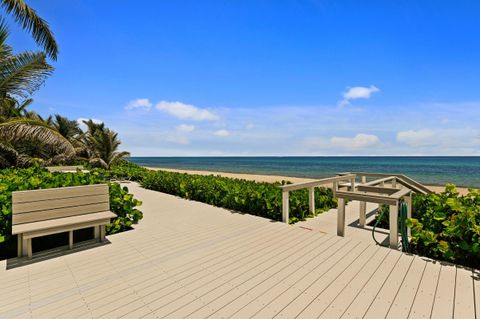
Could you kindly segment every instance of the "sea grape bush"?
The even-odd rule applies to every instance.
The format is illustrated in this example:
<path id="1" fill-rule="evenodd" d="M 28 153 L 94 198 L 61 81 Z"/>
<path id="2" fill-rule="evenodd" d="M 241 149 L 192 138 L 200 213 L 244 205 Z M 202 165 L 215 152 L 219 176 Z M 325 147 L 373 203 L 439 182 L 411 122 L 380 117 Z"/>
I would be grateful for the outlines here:
<path id="1" fill-rule="evenodd" d="M 143 213 L 135 207 L 142 206 L 142 202 L 134 198 L 134 196 L 128 192 L 128 188 L 117 183 L 109 183 L 110 205 L 110 210 L 116 214 L 117 216 L 111 223 L 106 225 L 106 230 L 108 234 L 113 234 L 122 231 L 124 231 L 143 218 Z"/>
<path id="2" fill-rule="evenodd" d="M 413 207 L 414 218 L 407 221 L 407 225 L 412 228 L 411 244 L 413 252 L 433 258 L 444 260 L 478 268 L 480 264 L 480 189 L 470 189 L 468 194 L 460 196 L 454 185 L 447 184 L 444 192 L 438 194 L 420 195 L 414 196 Z"/>
<path id="3" fill-rule="evenodd" d="M 224 208 L 277 220 L 281 220 L 281 205 L 282 201 L 281 190 L 279 189 L 280 183 L 262 183 L 258 182 L 211 175 L 207 176 L 161 171 L 148 171 L 141 180 L 141 184 L 145 188 L 162 192 Z M 290 223 L 305 219 L 308 215 L 308 190 L 301 190 L 290 193 Z M 336 206 L 336 201 L 331 190 L 327 188 L 316 188 L 315 194 L 316 204 L 316 214 Z"/>
<path id="4" fill-rule="evenodd" d="M 11 223 L 12 205 L 11 200 L 13 191 L 41 189 L 63 187 L 105 183 L 104 177 L 97 172 L 89 173 L 78 172 L 76 173 L 52 173 L 39 167 L 31 167 L 24 169 L 12 168 L 0 170 L 0 244 L 11 237 Z M 141 202 L 136 200 L 128 191 L 126 187 L 122 187 L 117 183 L 109 183 L 110 191 L 110 208 L 112 212 L 116 213 L 118 217 L 113 220 L 112 224 L 107 226 L 107 233 L 112 234 L 124 230 L 132 224 L 138 222 L 142 217 L 142 213 L 134 207 L 140 206 Z"/>
<path id="5" fill-rule="evenodd" d="M 99 169 L 95 169 L 104 174 L 108 177 L 122 179 L 128 179 L 134 181 L 141 181 L 143 177 L 149 170 L 144 167 L 128 161 L 126 160 L 122 160 L 117 163 L 111 167 L 109 171 Z"/>
<path id="6" fill-rule="evenodd" d="M 468 194 L 460 196 L 454 184 L 447 184 L 444 192 L 425 195 L 413 194 L 412 212 L 413 218 L 407 220 L 407 226 L 411 228 L 410 251 L 414 253 L 432 258 L 474 267 L 480 267 L 480 189 L 470 189 Z M 382 214 L 376 214 L 379 219 L 379 227 L 389 229 L 389 207 L 385 204 L 381 209 Z"/>

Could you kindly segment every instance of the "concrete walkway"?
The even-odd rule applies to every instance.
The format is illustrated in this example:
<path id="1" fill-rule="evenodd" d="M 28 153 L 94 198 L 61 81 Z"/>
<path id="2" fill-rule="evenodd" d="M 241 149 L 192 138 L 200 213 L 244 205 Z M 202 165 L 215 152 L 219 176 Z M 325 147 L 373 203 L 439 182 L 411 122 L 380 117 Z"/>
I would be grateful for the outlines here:
<path id="1" fill-rule="evenodd" d="M 479 315 L 480 286 L 478 272 L 406 254 L 349 237 L 341 237 L 248 215 L 233 213 L 226 210 L 156 192 L 145 190 L 134 184 L 129 184 L 130 189 L 144 204 L 142 208 L 145 217 L 134 230 L 110 236 L 108 244 L 94 247 L 79 247 L 72 253 L 58 252 L 38 254 L 29 262 L 14 260 L 0 262 L 0 318 L 274 318 L 474 318 Z"/>

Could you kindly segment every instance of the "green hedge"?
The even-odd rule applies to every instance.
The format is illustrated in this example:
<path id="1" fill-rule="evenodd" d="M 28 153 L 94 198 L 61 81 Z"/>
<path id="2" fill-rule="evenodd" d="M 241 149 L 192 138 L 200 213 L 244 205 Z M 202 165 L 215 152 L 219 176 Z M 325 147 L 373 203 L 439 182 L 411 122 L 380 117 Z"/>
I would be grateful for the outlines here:
<path id="1" fill-rule="evenodd" d="M 104 183 L 105 181 L 104 177 L 97 172 L 89 173 L 51 173 L 44 169 L 37 167 L 33 167 L 25 169 L 8 169 L 0 170 L 0 243 L 8 240 L 11 236 L 11 215 L 12 211 L 11 202 L 11 196 L 13 191 L 40 189 L 62 187 L 85 185 Z M 110 208 L 112 212 L 116 213 L 118 217 L 113 220 L 111 224 L 107 225 L 107 233 L 112 234 L 124 230 L 142 218 L 142 213 L 136 207 L 141 205 L 141 202 L 133 198 L 126 187 L 122 187 L 117 183 L 109 183 L 110 191 Z"/>
<path id="2" fill-rule="evenodd" d="M 454 185 L 448 184 L 442 193 L 437 194 L 421 195 L 414 196 L 413 207 L 413 218 L 408 221 L 408 225 L 413 228 L 411 240 L 412 252 L 434 258 L 474 267 L 480 267 L 480 189 L 470 189 L 468 194 L 460 196 Z"/>
<path id="3" fill-rule="evenodd" d="M 407 226 L 411 227 L 410 250 L 413 253 L 437 259 L 473 267 L 480 267 L 480 189 L 470 189 L 468 195 L 460 196 L 454 184 L 447 184 L 444 192 L 425 195 L 413 194 L 412 219 L 407 220 Z M 383 215 L 379 222 L 379 227 L 389 229 L 389 207 L 385 204 L 381 210 Z"/>
<path id="4" fill-rule="evenodd" d="M 239 179 L 235 179 L 212 175 L 208 176 L 160 171 L 150 171 L 142 176 L 141 185 L 145 188 L 162 192 L 224 208 L 277 220 L 281 220 L 282 197 L 279 183 L 263 183 Z M 308 215 L 308 190 L 299 190 L 290 193 L 290 223 L 305 219 Z M 336 201 L 331 190 L 327 188 L 316 188 L 315 194 L 316 204 L 316 214 L 336 206 Z"/>

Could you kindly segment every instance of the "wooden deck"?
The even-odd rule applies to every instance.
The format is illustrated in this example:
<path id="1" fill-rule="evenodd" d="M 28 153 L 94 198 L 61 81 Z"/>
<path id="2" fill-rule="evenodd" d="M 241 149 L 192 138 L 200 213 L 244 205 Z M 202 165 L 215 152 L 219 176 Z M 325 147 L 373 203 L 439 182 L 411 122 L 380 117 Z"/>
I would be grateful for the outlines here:
<path id="1" fill-rule="evenodd" d="M 17 261 L 0 262 L 0 318 L 272 318 L 474 318 L 480 315 L 480 304 L 476 306 L 476 300 L 480 300 L 480 283 L 477 272 L 376 246 L 364 241 L 337 236 L 252 216 L 232 213 L 225 210 L 155 192 L 146 191 L 130 183 L 129 188 L 144 202 L 145 217 L 135 230 L 108 237 L 110 244 L 57 257 L 36 256 L 45 260 L 16 267 Z"/>

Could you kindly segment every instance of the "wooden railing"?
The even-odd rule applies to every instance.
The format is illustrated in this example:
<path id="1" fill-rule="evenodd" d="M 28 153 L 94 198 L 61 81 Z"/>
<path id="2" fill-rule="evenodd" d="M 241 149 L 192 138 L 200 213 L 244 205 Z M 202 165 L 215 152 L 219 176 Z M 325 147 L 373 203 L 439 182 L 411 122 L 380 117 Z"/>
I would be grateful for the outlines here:
<path id="1" fill-rule="evenodd" d="M 282 190 L 282 221 L 288 224 L 289 218 L 289 192 L 302 189 L 309 189 L 309 209 L 310 213 L 315 213 L 315 197 L 314 193 L 315 188 L 324 185 L 329 184 L 333 184 L 334 191 L 336 191 L 338 183 L 344 181 L 349 181 L 353 190 L 355 188 L 355 184 L 356 174 L 347 174 L 345 175 L 328 178 L 321 179 L 309 182 L 290 184 L 279 186 Z"/>
<path id="2" fill-rule="evenodd" d="M 328 184 L 333 184 L 333 192 L 338 201 L 337 214 L 337 235 L 344 236 L 345 230 L 345 205 L 347 200 L 356 200 L 360 202 L 359 223 L 361 227 L 365 227 L 366 223 L 366 202 L 377 203 L 381 206 L 386 204 L 390 206 L 390 213 L 389 217 L 390 229 L 390 248 L 398 248 L 398 212 L 400 200 L 403 199 L 407 204 L 408 210 L 407 217 L 410 218 L 412 211 L 412 201 L 411 194 L 415 193 L 430 194 L 432 191 L 423 185 L 404 175 L 398 174 L 368 173 L 364 172 L 351 172 L 347 173 L 341 173 L 334 177 L 326 178 L 308 182 L 284 185 L 280 186 L 282 190 L 282 221 L 288 223 L 289 219 L 289 192 L 302 189 L 309 189 L 309 212 L 315 214 L 315 188 L 321 186 Z M 367 182 L 367 177 L 375 177 L 375 180 Z M 356 178 L 360 178 L 360 182 L 356 183 Z M 409 236 L 410 230 L 407 231 Z"/>
<path id="3" fill-rule="evenodd" d="M 379 177 L 377 178 L 383 177 L 388 180 L 391 180 L 394 176 L 397 182 L 416 191 L 417 193 L 428 194 L 432 193 L 432 190 L 431 190 L 422 184 L 416 181 L 405 175 L 401 174 L 376 173 L 363 172 L 345 172 L 336 174 L 342 176 L 354 174 L 358 176 L 367 177 Z M 378 180 L 372 182 L 379 181 Z"/>

